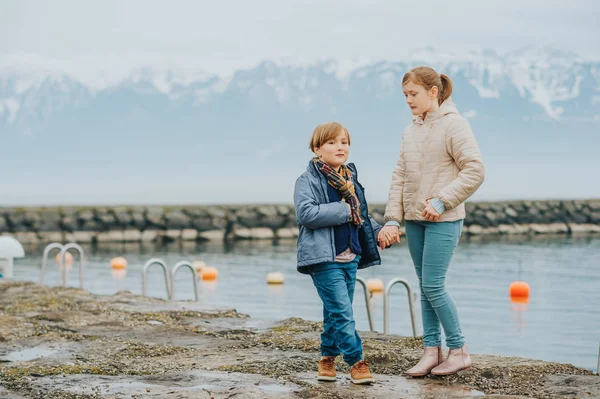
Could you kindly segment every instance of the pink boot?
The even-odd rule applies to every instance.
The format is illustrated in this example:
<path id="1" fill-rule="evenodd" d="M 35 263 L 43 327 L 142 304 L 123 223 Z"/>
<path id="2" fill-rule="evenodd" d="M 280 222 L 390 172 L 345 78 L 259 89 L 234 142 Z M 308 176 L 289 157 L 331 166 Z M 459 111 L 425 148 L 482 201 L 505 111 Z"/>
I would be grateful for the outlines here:
<path id="1" fill-rule="evenodd" d="M 407 371 L 406 370 L 406 375 L 414 377 L 420 377 L 428 375 L 432 369 L 439 365 L 443 362 L 443 358 L 442 351 L 440 345 L 435 347 L 426 347 L 423 355 L 420 361 L 413 367 Z"/>
<path id="2" fill-rule="evenodd" d="M 468 369 L 471 367 L 472 363 L 471 359 L 467 351 L 467 347 L 465 344 L 462 348 L 450 349 L 448 356 L 444 362 L 438 366 L 431 370 L 431 374 L 440 376 L 447 375 L 455 374 L 460 371 Z"/>

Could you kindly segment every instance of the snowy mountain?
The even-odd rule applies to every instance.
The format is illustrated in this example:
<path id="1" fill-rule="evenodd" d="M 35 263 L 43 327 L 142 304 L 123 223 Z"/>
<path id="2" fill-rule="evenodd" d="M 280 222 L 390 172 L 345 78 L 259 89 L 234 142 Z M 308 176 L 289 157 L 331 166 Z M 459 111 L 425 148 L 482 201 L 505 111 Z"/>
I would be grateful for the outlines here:
<path id="1" fill-rule="evenodd" d="M 0 162 L 2 168 L 14 168 L 16 177 L 32 169 L 38 174 L 62 173 L 74 166 L 82 176 L 115 176 L 130 168 L 141 176 L 166 173 L 176 167 L 197 172 L 218 163 L 220 168 L 234 169 L 242 165 L 247 173 L 263 173 L 271 163 L 304 163 L 308 156 L 307 143 L 313 128 L 322 121 L 337 120 L 346 125 L 359 145 L 352 151 L 358 158 L 370 162 L 379 158 L 387 159 L 386 168 L 395 160 L 402 130 L 410 121 L 401 86 L 402 75 L 413 66 L 427 65 L 450 76 L 455 84 L 453 98 L 462 113 L 470 119 L 485 155 L 500 159 L 505 156 L 529 160 L 574 159 L 595 159 L 600 140 L 600 62 L 584 61 L 575 55 L 548 49 L 525 49 L 502 55 L 489 50 L 459 56 L 440 53 L 428 48 L 403 59 L 318 60 L 309 62 L 294 60 L 265 61 L 251 68 L 240 69 L 230 74 L 211 73 L 194 64 L 181 64 L 170 68 L 151 66 L 107 72 L 106 68 L 80 70 L 69 64 L 46 64 L 37 59 L 0 61 L 0 128 L 3 144 L 16 150 L 5 155 Z M 56 159 L 68 153 L 68 166 Z"/>
<path id="2" fill-rule="evenodd" d="M 501 117 L 599 120 L 600 116 L 600 63 L 582 61 L 576 55 L 550 50 L 524 49 L 501 56 L 489 50 L 460 57 L 436 53 L 433 49 L 426 49 L 405 60 L 354 60 L 350 62 L 322 60 L 311 63 L 265 62 L 250 69 L 238 70 L 231 76 L 222 76 L 187 67 L 187 71 L 148 67 L 123 72 L 120 77 L 103 81 L 96 76 L 79 77 L 74 73 L 38 66 L 6 65 L 0 66 L 0 122 L 2 127 L 28 134 L 41 127 L 51 125 L 58 118 L 79 117 L 83 111 L 108 112 L 106 100 L 126 100 L 120 113 L 128 114 L 152 109 L 157 103 L 168 104 L 168 112 L 191 112 L 219 105 L 258 107 L 273 106 L 305 112 L 325 107 L 334 112 L 348 101 L 378 102 L 389 103 L 393 107 L 401 107 L 401 79 L 404 72 L 417 65 L 428 65 L 451 76 L 456 84 L 455 96 L 470 115 L 490 118 Z"/>

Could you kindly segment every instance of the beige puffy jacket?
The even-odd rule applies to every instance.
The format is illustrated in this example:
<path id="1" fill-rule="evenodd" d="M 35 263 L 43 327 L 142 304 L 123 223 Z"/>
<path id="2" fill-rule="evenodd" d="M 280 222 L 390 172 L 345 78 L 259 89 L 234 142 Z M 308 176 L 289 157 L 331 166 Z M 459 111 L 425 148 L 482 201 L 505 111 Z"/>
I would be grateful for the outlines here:
<path id="1" fill-rule="evenodd" d="M 428 113 L 424 121 L 420 116 L 413 118 L 413 123 L 404 130 L 399 159 L 393 173 L 385 215 L 385 221 L 425 220 L 422 214 L 428 199 L 438 197 L 444 204 L 446 209 L 439 221 L 455 221 L 465 218 L 464 201 L 472 195 L 484 181 L 485 170 L 480 151 L 468 121 L 460 115 L 453 101 L 449 98 L 441 104 L 438 111 Z"/>

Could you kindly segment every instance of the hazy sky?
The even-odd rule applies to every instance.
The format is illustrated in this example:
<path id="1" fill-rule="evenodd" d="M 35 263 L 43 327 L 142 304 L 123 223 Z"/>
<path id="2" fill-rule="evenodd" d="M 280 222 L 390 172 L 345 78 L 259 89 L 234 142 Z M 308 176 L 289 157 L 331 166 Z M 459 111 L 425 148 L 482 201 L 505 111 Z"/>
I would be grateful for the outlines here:
<path id="1" fill-rule="evenodd" d="M 432 46 L 454 52 L 463 52 L 471 49 L 490 48 L 502 53 L 523 45 L 550 46 L 574 52 L 586 58 L 600 58 L 598 19 L 600 15 L 600 2 L 589 0 L 556 1 L 552 0 L 453 0 L 406 1 L 358 0 L 331 1 L 323 0 L 188 1 L 108 0 L 99 1 L 63 0 L 44 1 L 8 0 L 0 2 L 0 56 L 32 54 L 61 59 L 89 56 L 102 63 L 124 63 L 139 59 L 151 59 L 153 63 L 181 56 L 196 57 L 204 61 L 208 70 L 251 65 L 264 58 L 293 57 L 312 59 L 319 57 L 345 58 L 358 56 L 381 57 L 400 56 L 415 48 Z"/>
<path id="2" fill-rule="evenodd" d="M 0 0 L 0 67 L 14 63 L 19 71 L 28 67 L 56 67 L 88 82 L 97 82 L 101 87 L 137 65 L 186 67 L 193 73 L 207 71 L 226 75 L 239 68 L 250 67 L 265 59 L 291 58 L 309 62 L 321 57 L 343 59 L 358 57 L 395 59 L 429 45 L 439 51 L 462 54 L 472 50 L 491 49 L 501 54 L 525 47 L 535 48 L 548 47 L 571 52 L 588 59 L 600 60 L 599 36 L 600 2 L 595 0 L 437 0 L 408 2 L 397 0 L 257 0 L 253 1 L 111 0 Z M 506 198 L 506 186 L 528 197 L 596 196 L 596 186 L 587 184 L 589 172 L 598 170 L 598 164 L 583 158 L 568 171 L 561 166 L 529 168 L 525 178 L 521 169 L 507 170 L 502 161 L 490 162 L 489 179 L 499 184 L 489 184 L 479 195 L 484 199 Z M 146 193 L 139 187 L 130 196 L 105 197 L 112 180 L 104 184 L 98 180 L 79 190 L 77 196 L 67 195 L 70 182 L 15 180 L 3 203 L 18 204 L 47 202 L 94 202 L 106 199 L 115 202 L 134 202 L 151 197 L 158 202 L 168 202 L 170 198 L 199 198 L 188 191 L 186 178 L 178 181 L 168 177 L 161 184 L 169 188 L 158 193 L 152 188 Z M 380 202 L 386 199 L 389 176 L 365 171 L 363 178 L 370 181 L 372 200 Z M 216 191 L 212 198 L 201 188 L 203 201 L 219 202 L 236 196 L 226 191 Z M 258 181 L 255 197 L 243 197 L 245 201 L 265 201 Z M 289 190 L 280 192 L 274 201 L 287 202 L 290 198 Z M 561 193 L 557 193 L 553 184 L 557 179 L 563 181 Z M 518 187 L 507 177 L 518 179 L 523 184 Z M 271 179 L 264 179 L 264 190 L 271 184 Z"/>

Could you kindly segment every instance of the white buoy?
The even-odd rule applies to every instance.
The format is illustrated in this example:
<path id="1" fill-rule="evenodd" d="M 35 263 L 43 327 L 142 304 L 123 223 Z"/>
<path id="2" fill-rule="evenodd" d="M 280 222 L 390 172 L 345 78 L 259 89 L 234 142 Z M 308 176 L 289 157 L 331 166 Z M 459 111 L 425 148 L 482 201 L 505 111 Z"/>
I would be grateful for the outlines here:
<path id="1" fill-rule="evenodd" d="M 14 266 L 13 261 L 14 258 L 23 258 L 25 255 L 24 249 L 20 242 L 13 237 L 7 236 L 0 236 L 0 271 L 4 278 L 13 278 L 13 270 Z"/>
<path id="2" fill-rule="evenodd" d="M 367 280 L 367 285 L 369 292 L 374 293 L 380 293 L 384 291 L 384 284 L 382 280 L 376 278 L 372 278 Z"/>
<path id="3" fill-rule="evenodd" d="M 127 260 L 123 257 L 116 257 L 112 259 L 111 260 L 110 265 L 113 270 L 124 270 L 127 268 L 128 264 Z"/>
<path id="4" fill-rule="evenodd" d="M 203 269 L 207 267 L 207 265 L 204 261 L 200 260 L 196 260 L 198 261 L 194 261 L 192 264 L 196 272 L 197 273 L 201 273 Z"/>
<path id="5" fill-rule="evenodd" d="M 267 284 L 283 284 L 284 282 L 284 277 L 283 273 L 277 272 L 271 272 L 273 273 L 268 273 L 267 278 L 266 277 Z"/>

